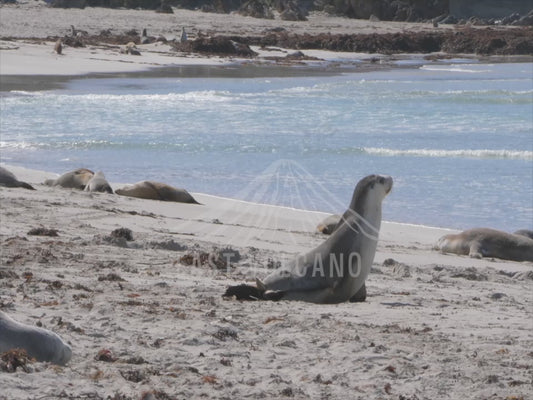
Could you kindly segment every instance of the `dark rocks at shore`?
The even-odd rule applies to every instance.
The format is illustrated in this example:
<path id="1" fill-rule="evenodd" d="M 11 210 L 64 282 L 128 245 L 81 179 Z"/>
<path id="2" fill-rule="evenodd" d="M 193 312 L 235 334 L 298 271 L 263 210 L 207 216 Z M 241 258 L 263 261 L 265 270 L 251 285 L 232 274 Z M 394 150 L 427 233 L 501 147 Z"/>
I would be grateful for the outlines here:
<path id="1" fill-rule="evenodd" d="M 326 33 L 314 35 L 306 34 L 292 34 L 285 30 L 270 30 L 262 36 L 223 36 L 201 37 L 183 42 L 169 41 L 175 51 L 208 55 L 252 58 L 257 55 L 249 46 L 272 47 L 279 47 L 296 50 L 317 49 L 341 52 L 379 53 L 384 54 L 417 53 L 425 54 L 439 52 L 451 54 L 502 55 L 533 55 L 533 27 L 501 28 L 492 27 L 482 28 L 464 27 L 452 31 L 446 30 L 376 34 L 332 34 Z M 141 44 L 141 38 L 138 32 L 132 31 L 121 34 L 114 34 L 108 29 L 97 35 L 69 36 L 61 37 L 63 44 L 74 47 L 103 44 L 122 46 L 130 42 Z M 47 40 L 55 41 L 60 37 L 48 37 Z M 166 41 L 163 37 L 156 41 Z"/>
<path id="2" fill-rule="evenodd" d="M 501 29 L 487 28 L 483 29 L 473 28 L 465 28 L 457 31 L 410 32 L 379 34 L 368 34 L 334 35 L 330 34 L 308 35 L 291 34 L 284 32 L 270 33 L 262 37 L 255 37 L 239 38 L 242 42 L 249 45 L 270 46 L 276 46 L 294 49 L 319 49 L 343 52 L 381 53 L 385 54 L 404 53 L 430 53 L 434 52 L 457 53 L 464 53 L 484 55 L 533 55 L 533 28 Z"/>
<path id="3" fill-rule="evenodd" d="M 178 51 L 213 55 L 247 57 L 254 57 L 258 54 L 251 50 L 248 44 L 244 43 L 238 38 L 219 36 L 213 37 L 202 37 L 192 41 L 180 42 L 173 42 L 173 48 Z"/>

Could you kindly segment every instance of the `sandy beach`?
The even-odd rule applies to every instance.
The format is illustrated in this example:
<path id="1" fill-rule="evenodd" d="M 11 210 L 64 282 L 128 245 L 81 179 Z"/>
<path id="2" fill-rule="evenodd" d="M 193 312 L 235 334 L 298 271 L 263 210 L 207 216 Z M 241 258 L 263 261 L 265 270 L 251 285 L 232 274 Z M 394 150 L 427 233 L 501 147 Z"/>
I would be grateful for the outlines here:
<path id="1" fill-rule="evenodd" d="M 19 178 L 35 186 L 35 192 L 19 188 L 0 188 L 1 309 L 25 323 L 41 325 L 58 333 L 73 347 L 73 358 L 64 368 L 40 362 L 32 365 L 33 372 L 2 373 L 2 399 L 52 398 L 140 399 L 224 398 L 445 399 L 528 399 L 531 394 L 533 264 L 447 255 L 431 250 L 436 240 L 449 230 L 383 222 L 373 269 L 367 282 L 368 298 L 363 304 L 316 305 L 298 302 L 243 302 L 221 298 L 226 286 L 264 277 L 275 265 L 319 244 L 325 237 L 314 229 L 325 214 L 237 201 L 193 193 L 203 205 L 189 205 L 82 192 L 45 186 L 40 183 L 58 175 L 8 166 Z M 234 256 L 229 266 L 189 265 L 192 257 L 231 251 Z M 58 237 L 28 235 L 33 228 L 56 229 Z M 130 228 L 133 241 L 112 237 L 113 230 Z M 101 350 L 109 350 L 116 360 L 110 363 L 96 359 Z"/>
<path id="2" fill-rule="evenodd" d="M 0 187 L 0 309 L 21 322 L 53 330 L 72 346 L 73 357 L 65 367 L 40 362 L 30 364 L 30 371 L 0 372 L 0 399 L 152 399 L 504 399 L 525 400 L 533 397 L 533 263 L 443 254 L 432 249 L 437 239 L 451 230 L 383 221 L 372 271 L 366 283 L 368 296 L 364 303 L 319 305 L 297 302 L 244 302 L 221 298 L 227 286 L 265 277 L 273 268 L 326 240 L 315 228 L 325 213 L 250 203 L 193 192 L 200 205 L 170 203 L 44 186 L 43 181 L 57 174 L 2 164 L 20 179 L 33 185 L 37 190 Z M 107 44 L 65 48 L 61 56 L 53 52 L 54 41 L 46 38 L 67 35 L 72 25 L 93 35 L 111 27 L 115 33 L 146 27 L 150 34 L 175 38 L 184 26 L 192 37 L 202 34 L 254 35 L 280 26 L 295 33 L 395 32 L 434 29 L 428 24 L 384 23 L 311 15 L 306 23 L 176 10 L 171 16 L 146 11 L 97 9 L 65 10 L 44 8 L 43 2 L 26 1 L 16 6 L 0 6 L 0 90 L 36 90 L 56 88 L 76 75 L 150 72 L 165 75 L 231 74 L 233 63 L 246 64 L 246 59 L 199 56 L 171 51 L 167 43 L 140 44 L 141 57 L 119 53 L 123 46 Z M 375 55 L 308 50 L 305 55 L 352 68 L 387 68 L 399 57 Z M 248 69 L 249 74 L 281 73 L 262 66 L 274 55 L 284 57 L 292 50 L 252 48 L 259 53 L 259 61 Z M 218 268 L 198 260 L 210 255 L 221 261 L 231 252 L 231 263 L 218 262 Z M 303 73 L 332 73 L 308 60 Z M 34 229 L 56 231 L 57 236 L 28 234 Z M 130 229 L 133 241 L 112 233 Z M 283 63 L 283 74 L 301 73 Z M 112 182 L 114 190 L 125 184 Z M 129 184 L 144 179 L 136 176 Z"/>

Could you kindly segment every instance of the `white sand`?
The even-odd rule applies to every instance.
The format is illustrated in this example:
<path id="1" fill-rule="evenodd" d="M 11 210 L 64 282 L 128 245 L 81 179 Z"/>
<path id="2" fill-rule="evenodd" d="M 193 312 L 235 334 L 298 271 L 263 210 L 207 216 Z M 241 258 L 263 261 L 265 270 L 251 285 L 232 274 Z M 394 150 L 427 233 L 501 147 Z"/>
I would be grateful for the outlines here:
<path id="1" fill-rule="evenodd" d="M 313 230 L 323 214 L 193 194 L 203 205 L 188 205 L 81 192 L 39 185 L 50 174 L 8 166 L 20 179 L 36 185 L 36 191 L 0 188 L 1 224 L 0 308 L 24 323 L 38 323 L 58 333 L 72 345 L 74 356 L 65 368 L 37 363 L 35 373 L 0 373 L 2 384 L 0 399 L 62 398 L 140 398 L 143 392 L 156 389 L 172 398 L 229 398 L 436 399 L 531 398 L 533 264 L 445 255 L 431 250 L 434 241 L 448 230 L 384 222 L 373 269 L 367 283 L 369 296 L 364 304 L 315 305 L 299 302 L 240 302 L 220 298 L 228 285 L 267 275 L 268 261 L 289 258 L 320 243 L 325 238 Z M 180 264 L 181 256 L 196 251 L 211 251 L 215 247 L 236 249 L 242 258 L 228 271 Z M 112 230 L 122 227 L 132 229 L 134 240 L 126 245 L 105 240 Z M 58 229 L 59 237 L 29 236 L 26 232 L 37 227 Z M 94 360 L 99 350 L 110 349 L 119 359 L 112 363 Z M 98 280 L 112 272 L 125 281 Z M 388 267 L 382 262 L 391 257 L 397 263 Z M 146 362 L 137 365 L 132 357 L 142 357 Z"/>

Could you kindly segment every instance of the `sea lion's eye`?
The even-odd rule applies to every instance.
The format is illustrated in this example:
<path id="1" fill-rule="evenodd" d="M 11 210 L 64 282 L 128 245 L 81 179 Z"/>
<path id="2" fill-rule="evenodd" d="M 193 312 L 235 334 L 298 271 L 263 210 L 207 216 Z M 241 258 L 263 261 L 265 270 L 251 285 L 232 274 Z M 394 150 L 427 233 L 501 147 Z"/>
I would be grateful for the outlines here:
<path id="1" fill-rule="evenodd" d="M 383 177 L 380 177 L 378 181 L 380 184 L 384 184 L 385 180 Z"/>

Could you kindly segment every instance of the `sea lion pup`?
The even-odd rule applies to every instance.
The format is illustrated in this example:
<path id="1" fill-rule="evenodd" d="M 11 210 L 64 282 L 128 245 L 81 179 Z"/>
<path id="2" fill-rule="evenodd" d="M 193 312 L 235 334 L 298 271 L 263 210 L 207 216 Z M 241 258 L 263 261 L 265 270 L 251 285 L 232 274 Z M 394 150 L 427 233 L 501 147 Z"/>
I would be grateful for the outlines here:
<path id="1" fill-rule="evenodd" d="M 317 225 L 317 231 L 324 234 L 330 235 L 337 228 L 342 217 L 341 215 L 335 214 L 327 217 L 323 220 Z"/>
<path id="2" fill-rule="evenodd" d="M 176 188 L 164 183 L 149 181 L 142 181 L 133 185 L 127 186 L 116 190 L 115 193 L 119 195 L 154 200 L 169 201 L 194 204 L 200 204 L 184 189 Z"/>
<path id="3" fill-rule="evenodd" d="M 113 190 L 102 172 L 98 171 L 87 183 L 84 190 L 88 192 L 104 192 L 113 194 Z"/>
<path id="4" fill-rule="evenodd" d="M 49 330 L 20 323 L 11 318 L 0 310 L 0 354 L 10 350 L 18 348 L 23 349 L 32 357 L 39 361 L 51 362 L 55 364 L 64 365 L 71 359 L 72 353 L 71 347 L 67 344 L 56 334 Z"/>
<path id="5" fill-rule="evenodd" d="M 355 296 L 360 295 L 374 259 L 381 221 L 381 209 L 382 201 L 392 188 L 393 180 L 390 176 L 371 175 L 362 179 L 355 188 L 349 209 L 344 213 L 342 224 L 330 237 L 317 247 L 305 254 L 298 256 L 293 260 L 270 274 L 263 282 L 256 280 L 256 286 L 246 284 L 229 287 L 223 297 L 234 296 L 238 299 L 247 300 L 298 300 L 316 303 L 338 303 L 347 301 Z"/>
<path id="6" fill-rule="evenodd" d="M 518 235 L 527 237 L 531 239 L 533 239 L 533 232 L 532 230 L 522 229 L 520 230 L 518 230 L 513 233 L 514 235 Z"/>
<path id="7" fill-rule="evenodd" d="M 45 180 L 44 184 L 50 186 L 60 186 L 66 188 L 72 188 L 82 190 L 84 190 L 86 185 L 94 175 L 94 172 L 88 169 L 82 168 L 76 170 L 65 173 L 56 179 L 49 179 Z"/>
<path id="8" fill-rule="evenodd" d="M 473 258 L 492 257 L 508 260 L 517 261 L 533 261 L 533 240 L 527 237 L 487 228 L 477 228 L 464 231 L 458 234 L 451 234 L 441 237 L 436 244 L 435 249 L 445 253 L 454 253 L 460 255 L 468 255 Z"/>
<path id="9" fill-rule="evenodd" d="M 36 189 L 29 184 L 18 180 L 13 173 L 2 167 L 0 167 L 0 186 L 9 187 L 20 187 L 31 190 L 35 190 Z"/>
<path id="10" fill-rule="evenodd" d="M 63 54 L 62 53 L 62 48 L 63 48 L 62 44 L 62 40 L 60 39 L 58 39 L 55 43 L 54 47 L 54 51 L 59 55 Z"/>

